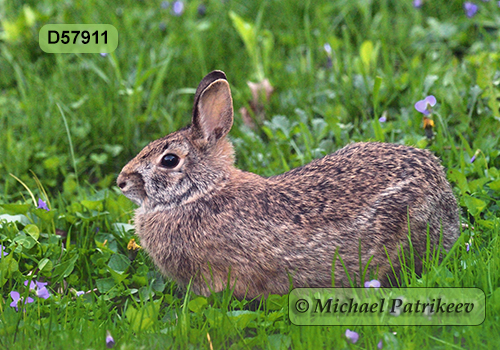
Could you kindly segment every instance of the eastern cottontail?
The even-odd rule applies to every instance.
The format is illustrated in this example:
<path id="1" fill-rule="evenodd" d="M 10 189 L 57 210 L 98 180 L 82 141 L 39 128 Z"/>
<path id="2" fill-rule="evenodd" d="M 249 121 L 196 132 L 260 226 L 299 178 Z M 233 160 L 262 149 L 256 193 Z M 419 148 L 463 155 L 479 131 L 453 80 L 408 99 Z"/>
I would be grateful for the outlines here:
<path id="1" fill-rule="evenodd" d="M 459 235 L 459 220 L 457 204 L 438 159 L 428 151 L 400 145 L 381 143 L 353 143 L 334 153 L 283 174 L 267 178 L 234 168 L 234 149 L 227 137 L 233 123 L 233 109 L 230 88 L 223 71 L 213 71 L 202 80 L 196 91 L 191 125 L 149 144 L 123 168 L 116 182 L 125 195 L 140 206 L 135 215 L 136 232 L 143 246 L 163 273 L 185 287 L 191 280 L 194 292 L 205 295 L 223 290 L 229 281 L 237 298 L 250 298 L 271 293 L 287 294 L 292 280 L 294 287 L 332 287 L 332 263 L 337 248 L 350 274 L 360 280 L 360 252 L 363 268 L 373 255 L 369 266 L 372 274 L 377 272 L 382 285 L 388 285 L 393 275 L 384 245 L 397 274 L 400 269 L 399 250 L 409 248 L 408 226 L 415 254 L 422 258 L 426 251 L 428 230 L 431 247 L 439 244 L 441 231 L 444 248 L 449 249 Z M 348 278 L 337 258 L 335 266 L 335 286 L 348 285 Z M 416 256 L 416 268 L 421 269 L 421 260 Z"/>

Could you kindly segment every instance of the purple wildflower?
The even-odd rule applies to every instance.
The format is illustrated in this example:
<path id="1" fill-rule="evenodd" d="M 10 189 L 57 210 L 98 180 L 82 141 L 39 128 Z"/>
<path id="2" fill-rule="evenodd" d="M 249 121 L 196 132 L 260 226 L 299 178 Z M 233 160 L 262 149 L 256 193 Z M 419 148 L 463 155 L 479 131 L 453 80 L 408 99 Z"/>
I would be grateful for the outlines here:
<path id="1" fill-rule="evenodd" d="M 325 43 L 323 47 L 327 55 L 327 65 L 326 63 L 327 68 L 331 68 L 333 66 L 332 57 L 332 49 L 329 43 Z"/>
<path id="2" fill-rule="evenodd" d="M 497 2 L 498 7 L 500 7 L 500 1 Z"/>
<path id="3" fill-rule="evenodd" d="M 383 342 L 381 339 L 380 341 L 377 345 L 377 348 L 380 350 L 383 348 Z"/>
<path id="4" fill-rule="evenodd" d="M 115 342 L 109 331 L 107 331 L 106 340 L 106 347 L 109 348 L 113 348 L 115 344 Z"/>
<path id="5" fill-rule="evenodd" d="M 39 289 L 36 292 L 37 297 L 45 299 L 49 298 L 50 294 L 46 287 Z"/>
<path id="6" fill-rule="evenodd" d="M 332 49 L 329 43 L 325 43 L 323 47 L 324 47 L 324 49 L 327 54 L 327 55 L 331 55 L 332 51 Z"/>
<path id="7" fill-rule="evenodd" d="M 469 252 L 470 248 L 470 244 L 468 243 L 466 243 L 466 251 Z"/>
<path id="8" fill-rule="evenodd" d="M 172 6 L 172 8 L 173 14 L 177 16 L 181 16 L 183 14 L 184 10 L 184 3 L 181 1 L 175 1 Z"/>
<path id="9" fill-rule="evenodd" d="M 46 286 L 48 283 L 45 282 L 31 281 L 29 287 L 30 291 L 35 293 L 38 298 L 42 298 L 45 299 L 49 298 L 50 294 L 47 289 Z M 28 286 L 29 281 L 25 281 L 23 285 Z"/>
<path id="10" fill-rule="evenodd" d="M 471 2 L 465 2 L 463 6 L 467 17 L 470 18 L 472 18 L 476 14 L 478 10 L 478 6 Z"/>
<path id="11" fill-rule="evenodd" d="M 372 281 L 368 281 L 364 283 L 365 288 L 369 288 L 371 287 L 375 288 L 379 288 L 381 285 L 379 281 L 377 280 L 370 280 Z"/>
<path id="12" fill-rule="evenodd" d="M 359 338 L 359 334 L 354 331 L 350 331 L 348 328 L 345 333 L 345 335 L 352 343 L 356 343 L 357 342 Z"/>
<path id="13" fill-rule="evenodd" d="M 99 54 L 103 57 L 105 57 L 109 54 L 107 53 L 101 53 Z"/>
<path id="14" fill-rule="evenodd" d="M 37 209 L 46 209 L 44 210 L 48 211 L 50 210 L 47 205 L 46 202 L 45 202 L 40 198 L 39 197 Z"/>
<path id="15" fill-rule="evenodd" d="M 4 257 L 2 256 L 6 256 L 10 253 L 5 252 L 5 248 L 4 246 L 0 244 L 0 258 Z"/>
<path id="16" fill-rule="evenodd" d="M 86 293 L 83 291 L 76 291 L 76 295 L 77 297 L 82 295 Z"/>
<path id="17" fill-rule="evenodd" d="M 473 163 L 478 155 L 481 153 L 481 150 L 480 149 L 476 150 L 476 151 L 470 160 L 470 163 Z"/>
<path id="18" fill-rule="evenodd" d="M 423 0 L 414 0 L 413 3 L 413 7 L 417 8 L 421 8 L 423 4 Z"/>
<path id="19" fill-rule="evenodd" d="M 385 115 L 384 115 L 379 118 L 379 122 L 384 123 L 388 120 L 387 119 Z"/>
<path id="20" fill-rule="evenodd" d="M 437 103 L 436 99 L 433 95 L 429 95 L 424 99 L 417 102 L 416 102 L 414 106 L 417 111 L 424 114 L 425 115 L 429 115 L 432 110 L 431 106 L 432 107 Z"/>
<path id="21" fill-rule="evenodd" d="M 11 297 L 13 301 L 12 302 L 10 305 L 11 307 L 15 307 L 16 311 L 18 311 L 18 305 L 20 302 L 24 304 L 30 303 L 34 303 L 34 299 L 30 297 L 28 297 L 25 301 L 23 297 L 20 297 L 20 296 L 19 292 L 15 291 L 11 291 L 10 294 Z"/>

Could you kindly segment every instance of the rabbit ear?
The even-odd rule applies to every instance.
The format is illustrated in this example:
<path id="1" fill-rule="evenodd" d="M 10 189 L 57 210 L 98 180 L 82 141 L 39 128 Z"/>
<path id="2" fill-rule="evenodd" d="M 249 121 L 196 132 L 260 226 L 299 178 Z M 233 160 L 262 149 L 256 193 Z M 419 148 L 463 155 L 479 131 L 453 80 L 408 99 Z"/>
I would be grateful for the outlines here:
<path id="1" fill-rule="evenodd" d="M 197 107 L 200 96 L 205 89 L 212 83 L 217 80 L 222 79 L 227 80 L 225 73 L 221 71 L 217 70 L 215 70 L 206 75 L 199 84 L 196 91 L 194 101 L 193 115 L 196 115 L 197 111 Z"/>
<path id="2" fill-rule="evenodd" d="M 229 85 L 223 72 L 219 71 L 214 71 L 206 76 L 199 85 L 195 97 L 195 102 L 193 110 L 192 130 L 195 135 L 209 141 L 216 141 L 225 136 L 230 131 L 233 121 L 233 110 L 232 99 Z"/>

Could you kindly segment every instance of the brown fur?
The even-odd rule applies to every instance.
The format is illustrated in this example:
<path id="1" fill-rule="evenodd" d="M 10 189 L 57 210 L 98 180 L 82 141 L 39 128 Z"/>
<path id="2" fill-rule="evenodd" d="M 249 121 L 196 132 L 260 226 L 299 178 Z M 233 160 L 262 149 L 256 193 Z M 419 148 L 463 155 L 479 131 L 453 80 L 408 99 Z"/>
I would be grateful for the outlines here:
<path id="1" fill-rule="evenodd" d="M 351 276 L 359 275 L 359 244 L 361 240 L 361 260 L 364 267 L 372 255 L 371 270 L 376 272 L 384 286 L 393 275 L 385 252 L 384 245 L 397 272 L 400 268 L 398 254 L 401 245 L 408 250 L 408 214 L 410 219 L 411 239 L 415 252 L 421 257 L 426 250 L 427 228 L 434 247 L 438 244 L 442 227 L 444 248 L 449 249 L 459 235 L 459 221 L 457 204 L 438 159 L 428 151 L 400 145 L 380 143 L 359 143 L 351 144 L 334 153 L 283 174 L 266 178 L 234 168 L 233 147 L 226 137 L 233 120 L 231 95 L 224 73 L 216 70 L 204 78 L 196 93 L 192 125 L 151 143 L 124 167 L 117 181 L 124 194 L 140 205 L 135 217 L 136 232 L 143 246 L 163 273 L 185 287 L 193 278 L 193 290 L 201 295 L 220 291 L 226 287 L 228 276 L 236 298 L 250 298 L 271 293 L 286 294 L 289 290 L 290 278 L 295 287 L 331 287 L 332 260 L 337 248 Z M 159 164 L 164 154 L 176 154 L 182 161 L 173 169 L 166 169 Z M 335 286 L 348 285 L 348 279 L 338 260 L 335 266 Z M 421 269 L 421 262 L 416 258 L 417 272 Z"/>

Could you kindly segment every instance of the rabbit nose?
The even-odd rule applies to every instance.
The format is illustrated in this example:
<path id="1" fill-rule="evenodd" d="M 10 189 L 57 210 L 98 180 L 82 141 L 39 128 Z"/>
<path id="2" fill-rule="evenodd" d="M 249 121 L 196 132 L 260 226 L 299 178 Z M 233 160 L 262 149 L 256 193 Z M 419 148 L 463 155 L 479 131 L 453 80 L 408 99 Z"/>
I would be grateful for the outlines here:
<path id="1" fill-rule="evenodd" d="M 117 184 L 119 188 L 123 190 L 126 186 L 127 185 L 127 181 L 126 180 L 122 174 L 120 174 L 117 179 Z"/>

